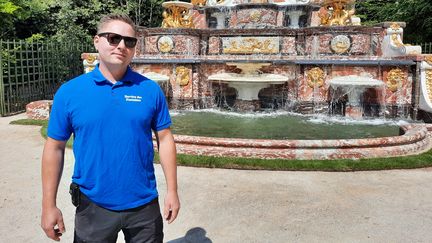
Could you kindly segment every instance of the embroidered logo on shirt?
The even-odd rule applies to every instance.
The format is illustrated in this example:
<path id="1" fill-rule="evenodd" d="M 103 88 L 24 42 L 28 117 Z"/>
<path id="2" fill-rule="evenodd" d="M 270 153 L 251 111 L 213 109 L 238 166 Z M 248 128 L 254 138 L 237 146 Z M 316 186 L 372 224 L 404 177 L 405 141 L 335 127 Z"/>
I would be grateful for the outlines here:
<path id="1" fill-rule="evenodd" d="M 125 101 L 130 102 L 140 102 L 142 101 L 142 97 L 141 96 L 129 95 L 124 95 Z"/>

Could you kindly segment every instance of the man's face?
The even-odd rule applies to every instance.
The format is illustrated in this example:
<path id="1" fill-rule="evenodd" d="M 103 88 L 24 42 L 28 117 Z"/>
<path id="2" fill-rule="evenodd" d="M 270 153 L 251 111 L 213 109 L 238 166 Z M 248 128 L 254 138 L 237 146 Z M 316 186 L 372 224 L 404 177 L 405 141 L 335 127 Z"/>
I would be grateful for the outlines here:
<path id="1" fill-rule="evenodd" d="M 130 63 L 133 56 L 135 52 L 135 47 L 131 48 L 125 45 L 125 40 L 123 39 L 117 44 L 110 44 L 108 40 L 109 37 L 106 35 L 99 36 L 97 34 L 94 38 L 94 44 L 99 54 L 100 63 L 102 62 L 109 66 L 117 65 L 126 67 Z M 100 31 L 100 33 L 111 33 L 120 35 L 126 37 L 135 37 L 135 32 L 133 28 L 128 24 L 122 21 L 114 20 L 105 24 Z"/>

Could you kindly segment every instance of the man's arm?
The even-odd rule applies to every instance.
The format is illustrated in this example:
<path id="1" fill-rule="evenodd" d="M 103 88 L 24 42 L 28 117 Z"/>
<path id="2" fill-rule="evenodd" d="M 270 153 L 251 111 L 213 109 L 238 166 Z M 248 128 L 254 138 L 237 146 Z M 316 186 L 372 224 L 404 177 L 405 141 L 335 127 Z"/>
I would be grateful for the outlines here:
<path id="1" fill-rule="evenodd" d="M 57 192 L 63 169 L 64 161 L 64 154 L 66 143 L 66 141 L 58 141 L 48 137 L 44 147 L 42 159 L 42 189 L 43 193 L 42 202 L 42 209 L 41 226 L 48 237 L 56 241 L 60 241 L 60 237 L 65 230 L 65 228 L 61 211 L 57 208 L 56 203 Z M 55 228 L 56 224 L 58 228 Z"/>
<path id="2" fill-rule="evenodd" d="M 177 178 L 176 155 L 176 149 L 173 136 L 169 128 L 157 132 L 157 136 L 159 137 L 159 141 L 160 145 L 159 150 L 160 160 L 165 177 L 167 186 L 167 193 L 164 204 L 164 217 L 169 223 L 173 222 L 176 218 L 178 214 L 180 208 L 180 204 L 178 195 L 177 190 Z"/>

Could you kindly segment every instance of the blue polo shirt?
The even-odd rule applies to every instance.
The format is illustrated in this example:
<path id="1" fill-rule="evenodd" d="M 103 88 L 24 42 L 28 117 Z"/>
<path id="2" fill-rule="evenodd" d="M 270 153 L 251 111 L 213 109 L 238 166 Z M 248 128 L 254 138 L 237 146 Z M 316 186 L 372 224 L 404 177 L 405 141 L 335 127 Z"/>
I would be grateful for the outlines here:
<path id="1" fill-rule="evenodd" d="M 114 84 L 108 81 L 96 66 L 93 71 L 71 80 L 61 86 L 55 95 L 49 122 L 47 135 L 56 140 L 67 141 L 72 133 L 74 137 L 73 149 L 75 158 L 73 181 L 79 185 L 83 193 L 92 201 L 102 207 L 113 210 L 123 210 L 137 207 L 146 204 L 157 197 L 156 180 L 154 173 L 153 160 L 152 129 L 158 131 L 171 127 L 171 121 L 165 97 L 158 84 L 133 71 L 129 67 L 123 78 Z"/>

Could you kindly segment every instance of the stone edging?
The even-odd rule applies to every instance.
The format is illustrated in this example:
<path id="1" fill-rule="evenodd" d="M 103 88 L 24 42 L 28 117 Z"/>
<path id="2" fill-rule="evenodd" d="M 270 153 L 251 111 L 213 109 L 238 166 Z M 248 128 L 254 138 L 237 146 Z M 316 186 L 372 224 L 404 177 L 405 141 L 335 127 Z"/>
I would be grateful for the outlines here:
<path id="1" fill-rule="evenodd" d="M 432 148 L 431 136 L 428 130 L 432 130 L 432 127 L 424 124 L 412 124 L 400 127 L 405 133 L 400 136 L 365 139 L 318 140 L 278 140 L 248 139 L 216 138 L 179 135 L 174 135 L 178 153 L 183 154 L 231 157 L 260 158 L 267 159 L 351 159 L 383 157 L 388 157 L 412 155 L 424 152 Z"/>

